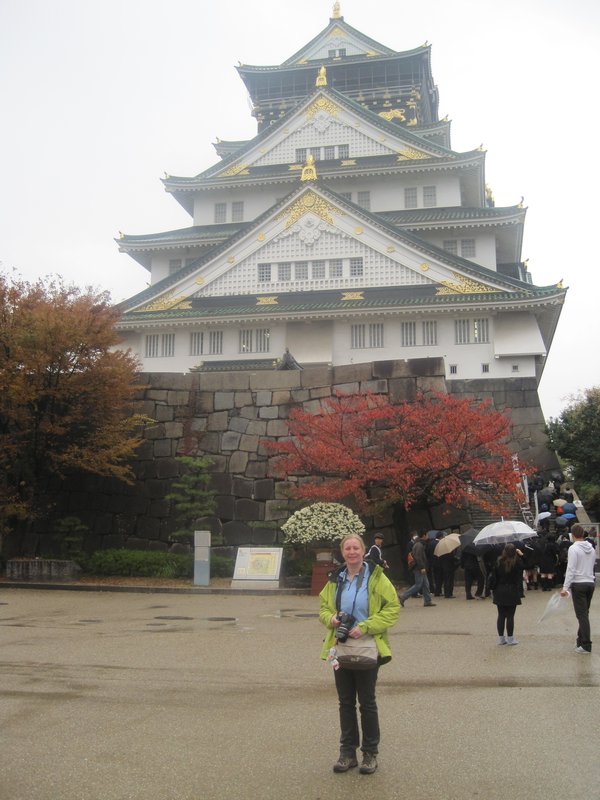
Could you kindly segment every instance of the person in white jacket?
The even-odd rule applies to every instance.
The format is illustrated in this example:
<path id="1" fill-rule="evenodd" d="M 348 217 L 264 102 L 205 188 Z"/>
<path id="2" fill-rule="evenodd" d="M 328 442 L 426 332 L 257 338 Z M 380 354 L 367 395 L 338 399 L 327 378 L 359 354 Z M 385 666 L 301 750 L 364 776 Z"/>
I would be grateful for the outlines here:
<path id="1" fill-rule="evenodd" d="M 579 524 L 573 524 L 571 531 L 573 543 L 568 550 L 568 558 L 563 587 L 560 593 L 563 598 L 571 593 L 574 610 L 579 624 L 577 636 L 576 652 L 582 654 L 590 654 L 592 649 L 591 635 L 589 617 L 589 610 L 595 586 L 595 568 L 596 554 L 594 544 L 590 540 L 585 538 L 585 532 L 583 526 Z"/>

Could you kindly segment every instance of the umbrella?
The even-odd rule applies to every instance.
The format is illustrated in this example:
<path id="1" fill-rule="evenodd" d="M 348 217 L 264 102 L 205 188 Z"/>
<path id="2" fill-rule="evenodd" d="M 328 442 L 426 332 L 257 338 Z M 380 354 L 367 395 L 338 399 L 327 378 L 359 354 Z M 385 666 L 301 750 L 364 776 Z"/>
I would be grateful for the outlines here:
<path id="1" fill-rule="evenodd" d="M 551 517 L 551 512 L 542 512 L 537 515 L 535 524 L 536 524 L 541 521 L 550 517 Z"/>
<path id="2" fill-rule="evenodd" d="M 551 616 L 560 613 L 569 609 L 571 605 L 568 601 L 570 596 L 561 597 L 560 593 L 556 592 L 550 598 L 542 615 L 538 621 L 540 623 Z"/>
<path id="3" fill-rule="evenodd" d="M 518 542 L 538 536 L 536 532 L 522 521 L 510 520 L 502 520 L 485 526 L 474 539 L 474 545 L 493 544 L 502 544 Z"/>
<path id="4" fill-rule="evenodd" d="M 564 514 L 563 513 L 563 518 L 568 520 L 575 519 L 576 519 L 576 514 L 568 513 Z"/>
<path id="5" fill-rule="evenodd" d="M 437 556 L 448 554 L 459 548 L 461 544 L 459 535 L 455 533 L 451 533 L 440 540 L 436 545 L 434 551 L 434 555 Z"/>
<path id="6" fill-rule="evenodd" d="M 441 531 L 436 529 L 437 530 L 428 530 L 427 535 L 428 539 L 435 539 Z"/>
<path id="7" fill-rule="evenodd" d="M 459 535 L 460 543 L 463 548 L 473 543 L 474 540 L 479 531 L 475 528 L 471 528 L 463 533 Z"/>
<path id="8" fill-rule="evenodd" d="M 553 505 L 556 507 L 562 506 L 567 502 L 566 500 L 562 498 L 558 498 L 558 499 L 553 500 Z"/>

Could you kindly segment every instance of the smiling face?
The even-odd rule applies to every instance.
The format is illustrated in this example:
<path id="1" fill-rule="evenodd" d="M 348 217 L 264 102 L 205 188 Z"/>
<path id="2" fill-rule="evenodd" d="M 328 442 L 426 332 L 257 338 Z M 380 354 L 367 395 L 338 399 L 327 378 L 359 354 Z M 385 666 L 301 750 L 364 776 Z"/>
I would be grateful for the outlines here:
<path id="1" fill-rule="evenodd" d="M 342 541 L 341 548 L 341 552 L 345 562 L 350 567 L 361 566 L 365 552 L 365 548 L 364 544 L 360 538 L 353 536 L 349 536 Z"/>

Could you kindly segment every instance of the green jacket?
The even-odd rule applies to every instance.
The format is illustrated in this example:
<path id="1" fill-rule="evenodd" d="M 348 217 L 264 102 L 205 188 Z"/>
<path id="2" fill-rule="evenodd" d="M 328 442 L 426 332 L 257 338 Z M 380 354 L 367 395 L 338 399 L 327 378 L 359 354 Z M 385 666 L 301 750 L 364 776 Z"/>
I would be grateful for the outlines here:
<path id="1" fill-rule="evenodd" d="M 385 575 L 382 566 L 373 566 L 368 582 L 369 617 L 357 625 L 363 633 L 372 634 L 375 640 L 378 652 L 380 665 L 389 662 L 392 658 L 387 635 L 387 629 L 394 625 L 399 617 L 400 607 L 396 589 Z M 336 570 L 331 574 L 327 583 L 320 594 L 320 621 L 328 629 L 321 652 L 321 659 L 326 660 L 330 650 L 335 644 L 335 630 L 330 621 L 332 616 L 336 611 L 336 600 L 337 578 L 341 570 Z"/>

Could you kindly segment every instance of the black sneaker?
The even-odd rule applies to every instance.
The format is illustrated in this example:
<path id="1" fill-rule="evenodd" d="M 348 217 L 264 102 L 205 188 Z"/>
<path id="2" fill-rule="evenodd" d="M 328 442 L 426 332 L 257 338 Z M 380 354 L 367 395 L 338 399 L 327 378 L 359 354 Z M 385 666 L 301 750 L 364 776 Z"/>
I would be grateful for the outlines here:
<path id="1" fill-rule="evenodd" d="M 355 756 L 352 756 L 340 754 L 338 760 L 334 763 L 333 767 L 333 771 L 337 773 L 341 773 L 345 772 L 354 767 L 358 766 L 358 762 Z"/>
<path id="2" fill-rule="evenodd" d="M 377 768 L 377 762 L 376 755 L 368 752 L 364 752 L 362 762 L 358 771 L 362 774 L 370 774 L 374 773 Z"/>

